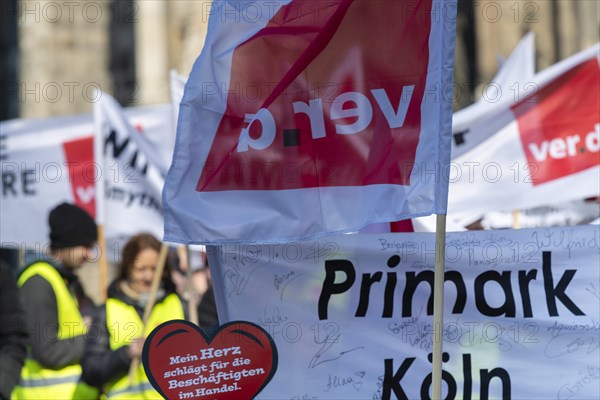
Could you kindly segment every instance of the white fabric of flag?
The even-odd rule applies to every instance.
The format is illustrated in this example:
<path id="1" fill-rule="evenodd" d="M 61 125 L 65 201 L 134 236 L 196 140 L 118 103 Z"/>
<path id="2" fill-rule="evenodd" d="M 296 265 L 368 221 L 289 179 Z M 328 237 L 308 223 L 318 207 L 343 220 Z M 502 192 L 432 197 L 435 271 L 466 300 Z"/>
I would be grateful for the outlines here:
<path id="1" fill-rule="evenodd" d="M 535 75 L 535 38 L 534 33 L 530 32 L 521 39 L 508 58 L 501 66 L 494 78 L 482 89 L 482 96 L 473 104 L 453 113 L 452 128 L 453 136 L 451 157 L 455 159 L 484 141 L 496 131 L 489 128 L 490 121 L 486 114 L 493 113 L 506 108 L 517 100 L 520 95 L 533 85 L 533 79 Z"/>
<path id="2" fill-rule="evenodd" d="M 176 149 L 163 194 L 166 241 L 191 244 L 251 241 L 281 241 L 310 238 L 356 230 L 371 223 L 391 221 L 446 211 L 447 185 L 438 172 L 449 164 L 451 99 L 441 96 L 441 88 L 452 88 L 456 1 L 384 2 L 338 0 L 328 2 L 294 1 L 252 1 L 252 11 L 241 2 L 216 1 L 212 4 L 206 44 L 189 77 L 179 112 Z"/>
<path id="3" fill-rule="evenodd" d="M 464 226 L 489 211 L 508 211 L 555 204 L 597 196 L 600 192 L 600 82 L 599 45 L 595 45 L 537 74 L 532 81 L 531 91 L 508 107 L 488 113 L 478 124 L 488 132 L 475 134 L 489 137 L 484 142 L 453 159 L 449 170 L 450 190 L 448 204 L 448 218 L 458 224 Z"/>

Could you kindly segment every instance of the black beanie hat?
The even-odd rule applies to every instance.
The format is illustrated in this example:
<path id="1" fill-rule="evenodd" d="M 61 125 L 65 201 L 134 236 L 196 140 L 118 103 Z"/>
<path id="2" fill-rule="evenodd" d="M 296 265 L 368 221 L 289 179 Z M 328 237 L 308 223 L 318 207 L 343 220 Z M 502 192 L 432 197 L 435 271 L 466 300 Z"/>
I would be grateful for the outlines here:
<path id="1" fill-rule="evenodd" d="M 57 249 L 80 246 L 91 246 L 97 239 L 97 225 L 91 216 L 84 210 L 77 206 L 67 203 L 63 203 L 52 209 L 49 215 L 50 239 L 50 247 Z"/>

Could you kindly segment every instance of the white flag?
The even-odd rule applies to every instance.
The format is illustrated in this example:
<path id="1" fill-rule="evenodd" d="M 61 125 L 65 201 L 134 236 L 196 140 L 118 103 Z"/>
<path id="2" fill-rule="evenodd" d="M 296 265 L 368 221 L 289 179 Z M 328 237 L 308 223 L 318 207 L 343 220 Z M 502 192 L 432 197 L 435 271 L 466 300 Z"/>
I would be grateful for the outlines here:
<path id="1" fill-rule="evenodd" d="M 185 84 L 187 80 L 186 78 L 179 74 L 174 70 L 170 70 L 170 82 L 171 104 L 173 111 L 173 119 L 174 123 L 173 125 L 174 129 L 173 132 L 176 132 L 176 128 L 179 114 L 179 110 L 181 102 L 184 92 Z"/>
<path id="2" fill-rule="evenodd" d="M 204 50 L 195 64 L 186 86 L 179 114 L 177 145 L 164 192 L 165 240 L 184 243 L 205 243 L 303 239 L 359 229 L 369 223 L 386 222 L 446 211 L 447 184 L 436 172 L 436 168 L 449 164 L 451 100 L 439 97 L 440 87 L 452 87 L 455 19 L 437 17 L 441 7 L 446 16 L 456 12 L 456 0 L 422 1 L 410 5 L 405 2 L 345 1 L 313 2 L 296 1 L 255 1 L 256 20 L 248 20 L 245 12 L 227 1 L 215 2 Z"/>
<path id="3" fill-rule="evenodd" d="M 451 156 L 455 159 L 487 139 L 495 131 L 489 127 L 490 121 L 486 116 L 490 114 L 507 108 L 509 104 L 516 102 L 515 98 L 522 92 L 531 85 L 535 74 L 535 54 L 534 35 L 532 31 L 521 39 L 507 60 L 503 63 L 498 72 L 489 84 L 485 86 L 482 97 L 473 104 L 454 113 L 452 124 L 453 139 Z"/>
<path id="4" fill-rule="evenodd" d="M 101 168 L 105 176 L 103 180 L 105 196 L 106 232 L 107 237 L 122 235 L 130 236 L 141 231 L 148 231 L 159 237 L 162 233 L 162 216 L 161 193 L 164 182 L 164 165 L 157 164 L 159 149 L 153 148 L 143 136 L 143 131 L 138 132 L 126 119 L 118 103 L 107 94 L 103 94 L 99 102 L 94 105 L 94 128 L 104 138 L 103 161 Z M 165 130 L 164 135 L 170 135 L 171 131 Z M 136 223 L 132 224 L 133 219 Z"/>
<path id="5" fill-rule="evenodd" d="M 450 180 L 448 211 L 449 218 L 463 225 L 470 222 L 489 211 L 522 209 L 597 196 L 600 191 L 600 159 L 599 155 L 600 115 L 600 73 L 598 53 L 600 46 L 596 45 L 541 72 L 533 80 L 533 92 L 507 108 L 483 118 L 478 124 L 489 131 L 483 135 L 489 138 L 469 151 L 453 159 L 448 175 Z"/>

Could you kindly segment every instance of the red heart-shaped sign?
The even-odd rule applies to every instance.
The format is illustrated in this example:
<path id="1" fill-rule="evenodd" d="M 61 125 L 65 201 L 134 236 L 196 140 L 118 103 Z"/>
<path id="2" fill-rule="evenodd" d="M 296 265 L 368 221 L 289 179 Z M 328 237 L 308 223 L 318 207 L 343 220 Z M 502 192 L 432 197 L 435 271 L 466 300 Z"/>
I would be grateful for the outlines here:
<path id="1" fill-rule="evenodd" d="M 183 320 L 173 320 L 164 323 L 155 328 L 148 337 L 144 346 L 142 358 L 146 374 L 156 390 L 167 399 L 234 399 L 238 400 L 251 399 L 261 391 L 272 378 L 277 368 L 277 351 L 271 336 L 261 327 L 250 322 L 237 321 L 224 324 L 212 337 L 208 337 L 198 326 Z"/>

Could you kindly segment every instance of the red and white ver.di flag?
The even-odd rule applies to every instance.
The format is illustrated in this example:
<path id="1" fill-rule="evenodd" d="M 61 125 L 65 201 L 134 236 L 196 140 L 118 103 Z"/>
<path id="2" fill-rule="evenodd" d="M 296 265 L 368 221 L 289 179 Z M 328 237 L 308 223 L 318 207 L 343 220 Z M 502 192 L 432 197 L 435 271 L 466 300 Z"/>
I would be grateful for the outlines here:
<path id="1" fill-rule="evenodd" d="M 392 221 L 446 211 L 448 186 L 439 173 L 449 166 L 456 1 L 321 1 L 294 0 L 245 2 L 221 1 L 213 2 L 205 48 L 193 68 L 186 86 L 179 114 L 176 149 L 163 194 L 165 218 L 165 241 L 188 243 L 214 243 L 248 241 L 280 241 L 312 238 L 332 233 L 355 230 L 371 223 Z"/>
<path id="2" fill-rule="evenodd" d="M 448 200 L 448 220 L 464 226 L 490 211 L 508 211 L 550 205 L 597 196 L 600 192 L 600 46 L 598 44 L 550 67 L 536 75 L 529 84 L 530 90 L 528 94 L 504 109 L 500 109 L 474 125 L 486 130 L 474 134 L 489 138 L 453 160 L 452 167 L 449 173 L 450 185 L 450 196 Z"/>

